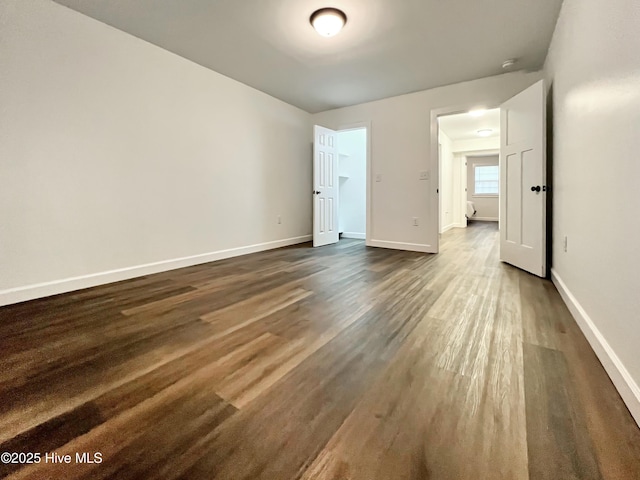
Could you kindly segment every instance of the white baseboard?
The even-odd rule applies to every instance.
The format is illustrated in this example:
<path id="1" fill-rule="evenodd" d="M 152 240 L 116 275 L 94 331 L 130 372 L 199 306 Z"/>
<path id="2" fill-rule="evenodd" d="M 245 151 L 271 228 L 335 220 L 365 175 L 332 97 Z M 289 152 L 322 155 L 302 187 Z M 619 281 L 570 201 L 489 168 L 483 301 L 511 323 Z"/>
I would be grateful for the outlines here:
<path id="1" fill-rule="evenodd" d="M 478 217 L 474 216 L 474 217 L 469 218 L 469 220 L 486 221 L 498 222 L 500 220 L 496 217 Z"/>
<path id="2" fill-rule="evenodd" d="M 383 248 L 396 249 L 400 250 L 421 252 L 428 253 L 435 253 L 433 245 L 419 244 L 407 243 L 387 241 L 375 240 L 371 240 L 367 242 L 367 246 Z"/>
<path id="3" fill-rule="evenodd" d="M 552 267 L 551 272 L 552 280 L 568 308 L 602 364 L 626 405 L 636 422 L 640 427 L 640 389 L 624 365 L 590 317 L 570 291 Z"/>
<path id="4" fill-rule="evenodd" d="M 359 239 L 364 240 L 366 239 L 366 235 L 365 233 L 347 232 L 343 232 L 342 234 L 342 238 Z"/>
<path id="5" fill-rule="evenodd" d="M 162 261 L 63 279 L 8 289 L 0 291 L 0 306 L 12 304 L 25 301 L 77 290 L 133 278 L 214 261 L 306 242 L 312 240 L 312 234 L 297 237 L 240 247 Z"/>
<path id="6" fill-rule="evenodd" d="M 453 223 L 443 228 L 441 232 L 440 231 L 441 234 L 446 232 L 454 228 L 466 228 L 467 226 L 466 224 L 458 223 Z"/>

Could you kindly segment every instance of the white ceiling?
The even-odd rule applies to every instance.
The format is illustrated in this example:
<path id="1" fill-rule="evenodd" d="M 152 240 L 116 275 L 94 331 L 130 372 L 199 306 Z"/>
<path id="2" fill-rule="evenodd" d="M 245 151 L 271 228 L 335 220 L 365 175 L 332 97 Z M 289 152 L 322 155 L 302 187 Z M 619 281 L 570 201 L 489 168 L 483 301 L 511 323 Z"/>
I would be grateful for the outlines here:
<path id="1" fill-rule="evenodd" d="M 488 129 L 494 130 L 489 137 L 498 137 L 500 134 L 500 109 L 492 109 L 487 111 L 480 117 L 476 117 L 472 116 L 467 113 L 449 115 L 438 117 L 439 123 L 439 128 L 452 140 L 462 140 L 482 138 L 477 135 L 477 130 Z"/>
<path id="2" fill-rule="evenodd" d="M 501 63 L 507 58 L 520 58 L 516 69 L 538 70 L 543 64 L 562 0 L 212 0 L 54 0 L 64 5 L 313 113 L 325 110 L 502 73 Z M 329 6 L 338 7 L 348 15 L 348 21 L 343 31 L 335 37 L 325 38 L 318 35 L 309 24 L 309 16 L 314 10 Z"/>

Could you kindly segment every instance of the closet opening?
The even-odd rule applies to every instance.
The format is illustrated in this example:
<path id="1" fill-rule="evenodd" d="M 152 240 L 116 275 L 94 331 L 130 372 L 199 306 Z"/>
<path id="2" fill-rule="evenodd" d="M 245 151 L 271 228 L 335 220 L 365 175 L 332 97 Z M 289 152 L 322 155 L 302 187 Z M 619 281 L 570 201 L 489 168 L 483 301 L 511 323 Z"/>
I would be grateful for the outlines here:
<path id="1" fill-rule="evenodd" d="M 338 157 L 338 230 L 340 239 L 366 239 L 367 223 L 367 127 L 356 127 L 338 130 L 337 135 Z"/>

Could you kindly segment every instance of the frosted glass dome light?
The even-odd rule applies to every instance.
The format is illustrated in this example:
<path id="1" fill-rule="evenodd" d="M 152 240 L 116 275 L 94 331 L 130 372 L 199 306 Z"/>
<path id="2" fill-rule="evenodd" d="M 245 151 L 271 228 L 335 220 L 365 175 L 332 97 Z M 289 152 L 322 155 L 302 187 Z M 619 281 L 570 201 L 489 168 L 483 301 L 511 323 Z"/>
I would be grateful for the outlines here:
<path id="1" fill-rule="evenodd" d="M 333 8 L 324 8 L 314 12 L 310 18 L 310 22 L 316 31 L 322 36 L 329 37 L 333 36 L 340 32 L 346 23 L 347 19 L 345 14 L 340 10 Z"/>

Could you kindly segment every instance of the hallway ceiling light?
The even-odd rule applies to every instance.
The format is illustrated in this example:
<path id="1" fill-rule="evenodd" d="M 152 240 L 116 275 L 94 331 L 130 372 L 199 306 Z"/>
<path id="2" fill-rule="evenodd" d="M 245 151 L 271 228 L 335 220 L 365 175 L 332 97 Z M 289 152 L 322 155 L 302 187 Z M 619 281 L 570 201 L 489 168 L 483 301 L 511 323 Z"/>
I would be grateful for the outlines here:
<path id="1" fill-rule="evenodd" d="M 338 9 L 334 8 L 325 8 L 315 11 L 310 18 L 310 23 L 319 34 L 326 37 L 330 37 L 335 35 L 340 32 L 340 31 L 346 23 L 347 19 L 345 13 Z"/>
<path id="2" fill-rule="evenodd" d="M 482 129 L 477 131 L 478 136 L 485 137 L 486 137 L 490 136 L 493 132 L 493 130 L 491 129 Z"/>
<path id="3" fill-rule="evenodd" d="M 479 117 L 483 116 L 486 112 L 486 109 L 478 109 L 476 110 L 472 110 L 468 112 L 470 116 L 475 117 Z"/>

